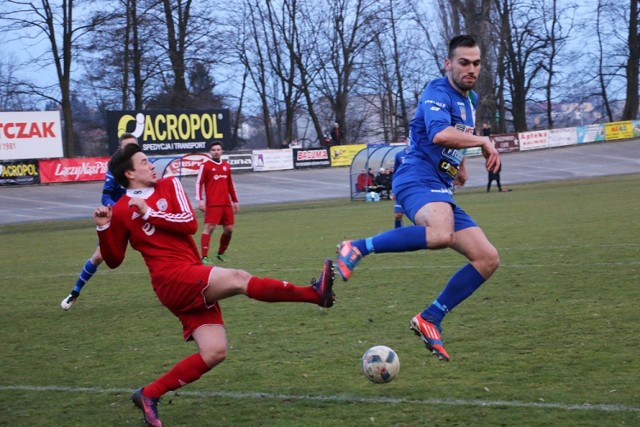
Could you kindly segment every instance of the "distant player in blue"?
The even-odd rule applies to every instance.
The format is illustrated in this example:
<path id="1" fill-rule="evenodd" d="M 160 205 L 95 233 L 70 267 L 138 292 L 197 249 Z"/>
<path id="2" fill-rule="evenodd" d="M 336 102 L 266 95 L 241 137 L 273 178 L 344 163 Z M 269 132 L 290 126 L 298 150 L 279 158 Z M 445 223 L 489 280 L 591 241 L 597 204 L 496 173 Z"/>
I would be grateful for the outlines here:
<path id="1" fill-rule="evenodd" d="M 103 260 L 99 246 L 97 246 L 91 258 L 87 260 L 82 270 L 79 275 L 74 287 L 70 294 L 62 300 L 60 305 L 65 311 L 70 309 L 74 305 L 78 298 L 82 289 L 95 273 Z M 117 183 L 110 171 L 107 171 L 103 188 L 101 202 L 103 206 L 112 206 L 125 194 L 126 189 Z M 128 144 L 133 143 L 138 144 L 137 138 L 133 134 L 127 133 L 123 133 L 119 138 L 119 146 L 123 147 Z"/>
<path id="2" fill-rule="evenodd" d="M 394 194 L 394 201 L 395 199 L 394 208 L 395 219 L 394 222 L 394 228 L 399 228 L 403 226 L 403 222 L 404 210 L 401 205 L 397 200 Z M 409 145 L 407 145 L 404 150 L 400 151 L 395 155 L 394 168 L 394 177 L 395 175 L 395 171 L 397 171 L 402 163 L 403 164 L 409 150 Z"/>
<path id="3" fill-rule="evenodd" d="M 440 325 L 445 315 L 466 299 L 494 273 L 499 265 L 499 255 L 482 230 L 453 200 L 452 189 L 454 185 L 463 185 L 467 178 L 464 162 L 464 150 L 473 147 L 481 147 L 487 171 L 496 171 L 500 166 L 499 154 L 488 137 L 474 135 L 474 119 L 477 97 L 472 90 L 477 80 L 481 63 L 481 52 L 474 39 L 466 34 L 451 39 L 445 65 L 446 75 L 431 82 L 423 92 L 415 115 L 410 124 L 410 150 L 404 162 L 395 172 L 393 182 L 393 193 L 408 217 L 415 225 L 390 230 L 369 238 L 341 242 L 337 261 L 339 273 L 345 281 L 349 279 L 355 267 L 362 258 L 371 253 L 404 252 L 426 249 L 452 248 L 470 261 L 453 275 L 435 301 L 411 320 L 410 327 L 424 342 L 428 350 L 441 360 L 449 362 L 450 358 L 443 345 Z"/>

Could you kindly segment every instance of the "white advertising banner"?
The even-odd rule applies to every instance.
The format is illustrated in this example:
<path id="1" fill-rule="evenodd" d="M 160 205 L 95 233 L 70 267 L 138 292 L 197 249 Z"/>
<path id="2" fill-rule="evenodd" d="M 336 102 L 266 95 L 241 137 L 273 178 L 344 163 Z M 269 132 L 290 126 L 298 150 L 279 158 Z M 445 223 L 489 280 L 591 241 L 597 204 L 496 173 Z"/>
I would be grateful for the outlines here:
<path id="1" fill-rule="evenodd" d="M 558 129 L 553 129 L 549 130 L 549 147 L 555 147 L 573 145 L 577 144 L 577 135 L 576 128 L 562 128 Z"/>
<path id="2" fill-rule="evenodd" d="M 293 153 L 292 149 L 277 149 L 273 150 L 255 150 L 252 152 L 253 156 L 253 165 L 254 171 L 284 170 L 293 169 Z"/>
<path id="3" fill-rule="evenodd" d="M 36 159 L 55 158 L 63 157 L 63 150 L 60 113 L 56 111 L 37 112 L 0 112 L 0 160 Z"/>
<path id="4" fill-rule="evenodd" d="M 518 137 L 520 144 L 520 151 L 524 151 L 537 149 L 548 148 L 549 146 L 549 134 L 548 130 L 540 130 L 538 131 L 534 131 L 524 132 L 518 133 Z"/>

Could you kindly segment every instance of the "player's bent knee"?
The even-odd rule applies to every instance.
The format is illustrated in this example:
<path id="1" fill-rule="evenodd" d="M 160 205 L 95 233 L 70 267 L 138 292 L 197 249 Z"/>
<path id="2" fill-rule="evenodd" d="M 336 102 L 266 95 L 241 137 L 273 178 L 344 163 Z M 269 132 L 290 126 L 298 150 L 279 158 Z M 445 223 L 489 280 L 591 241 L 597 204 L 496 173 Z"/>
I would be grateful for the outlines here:
<path id="1" fill-rule="evenodd" d="M 491 246 L 491 250 L 486 251 L 483 255 L 482 262 L 484 266 L 483 270 L 490 275 L 494 273 L 499 267 L 500 263 L 500 259 L 498 251 L 495 247 Z"/>
<path id="2" fill-rule="evenodd" d="M 246 294 L 247 286 L 252 276 L 251 274 L 243 270 L 231 269 L 228 270 L 230 275 L 229 280 L 230 284 L 238 291 L 238 293 Z"/>
<path id="3" fill-rule="evenodd" d="M 430 249 L 441 249 L 451 247 L 455 244 L 455 233 L 451 232 L 440 232 L 433 230 L 427 230 L 427 247 Z"/>
<path id="4" fill-rule="evenodd" d="M 200 349 L 200 353 L 203 359 L 208 366 L 211 367 L 215 366 L 221 363 L 226 359 L 227 355 L 227 349 L 226 345 L 224 346 L 212 346 Z"/>

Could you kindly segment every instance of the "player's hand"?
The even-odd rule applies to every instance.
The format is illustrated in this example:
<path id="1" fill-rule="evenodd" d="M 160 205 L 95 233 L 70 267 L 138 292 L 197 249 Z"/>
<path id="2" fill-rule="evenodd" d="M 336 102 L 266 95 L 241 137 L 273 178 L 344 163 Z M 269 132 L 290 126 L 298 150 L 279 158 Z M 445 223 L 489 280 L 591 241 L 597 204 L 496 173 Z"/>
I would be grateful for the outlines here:
<path id="1" fill-rule="evenodd" d="M 135 209 L 140 215 L 144 216 L 149 208 L 145 200 L 140 198 L 134 197 L 129 200 L 128 205 L 130 208 Z"/>
<path id="2" fill-rule="evenodd" d="M 205 212 L 206 205 L 204 200 L 200 200 L 198 204 L 198 209 L 203 212 Z"/>
<path id="3" fill-rule="evenodd" d="M 112 215 L 112 206 L 100 206 L 95 209 L 94 214 L 94 221 L 97 227 L 101 227 L 106 225 L 110 223 Z"/>
<path id="4" fill-rule="evenodd" d="M 482 145 L 482 153 L 485 160 L 485 164 L 486 170 L 493 173 L 497 173 L 500 168 L 501 162 L 499 154 L 494 145 L 488 137 L 487 142 Z"/>
<path id="5" fill-rule="evenodd" d="M 237 214 L 239 210 L 239 203 L 232 203 L 234 214 Z"/>

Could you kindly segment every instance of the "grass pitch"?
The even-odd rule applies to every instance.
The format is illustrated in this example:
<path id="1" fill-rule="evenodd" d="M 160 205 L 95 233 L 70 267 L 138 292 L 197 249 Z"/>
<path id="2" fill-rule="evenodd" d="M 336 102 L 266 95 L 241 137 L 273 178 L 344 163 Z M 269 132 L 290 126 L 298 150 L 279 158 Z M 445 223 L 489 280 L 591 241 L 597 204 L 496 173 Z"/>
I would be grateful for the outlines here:
<path id="1" fill-rule="evenodd" d="M 408 328 L 408 320 L 438 295 L 444 283 L 466 261 L 452 250 L 373 255 L 364 259 L 347 285 L 336 278 L 337 305 L 329 310 L 306 304 L 265 304 L 239 296 L 222 302 L 230 344 L 229 359 L 195 383 L 165 397 L 158 408 L 166 426 L 215 426 L 564 425 L 640 425 L 639 311 L 640 291 L 640 174 L 595 179 L 514 186 L 512 193 L 485 193 L 480 190 L 461 190 L 455 199 L 480 224 L 501 253 L 502 265 L 493 278 L 445 318 L 443 336 L 452 360 L 448 365 L 430 356 Z M 123 265 L 114 271 L 102 265 L 72 310 L 64 313 L 59 306 L 97 241 L 91 220 L 1 226 L 0 303 L 0 426 L 142 426 L 141 415 L 129 401 L 130 392 L 157 377 L 195 349 L 182 341 L 180 323 L 155 299 L 141 255 L 130 249 Z M 303 284 L 320 272 L 323 258 L 334 255 L 335 245 L 343 239 L 369 236 L 394 226 L 391 202 L 369 203 L 336 200 L 319 203 L 247 207 L 238 215 L 227 266 Z M 360 373 L 359 360 L 366 349 L 379 343 L 395 348 L 401 360 L 400 375 L 385 386 L 368 382 Z"/>

